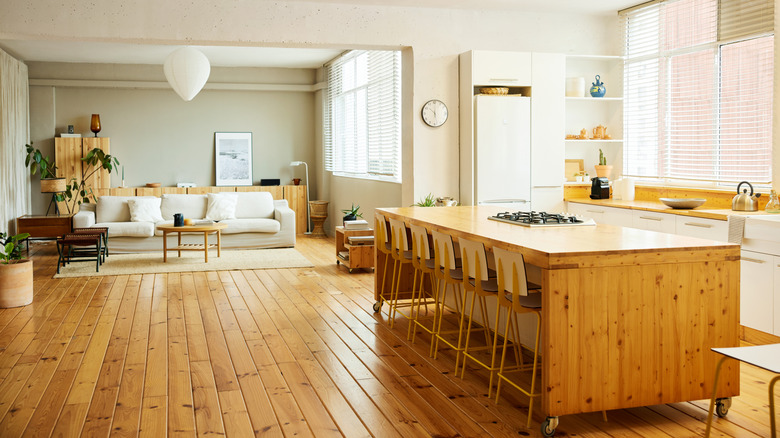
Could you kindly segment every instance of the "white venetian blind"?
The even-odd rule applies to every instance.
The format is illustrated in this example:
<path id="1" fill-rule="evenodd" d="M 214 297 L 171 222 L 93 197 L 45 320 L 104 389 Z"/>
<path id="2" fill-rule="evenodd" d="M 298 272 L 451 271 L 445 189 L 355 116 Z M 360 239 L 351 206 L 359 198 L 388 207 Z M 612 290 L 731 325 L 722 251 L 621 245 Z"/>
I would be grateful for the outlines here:
<path id="1" fill-rule="evenodd" d="M 773 39 L 772 19 L 766 20 L 763 14 L 773 18 L 773 0 L 679 0 L 652 3 L 621 12 L 625 38 L 624 101 L 624 175 L 650 179 L 706 181 L 717 184 L 749 179 L 758 183 L 768 183 L 771 179 L 772 127 Z"/>
<path id="2" fill-rule="evenodd" d="M 341 175 L 401 181 L 401 60 L 399 51 L 351 51 L 326 66 L 328 88 L 324 111 L 325 169 Z"/>

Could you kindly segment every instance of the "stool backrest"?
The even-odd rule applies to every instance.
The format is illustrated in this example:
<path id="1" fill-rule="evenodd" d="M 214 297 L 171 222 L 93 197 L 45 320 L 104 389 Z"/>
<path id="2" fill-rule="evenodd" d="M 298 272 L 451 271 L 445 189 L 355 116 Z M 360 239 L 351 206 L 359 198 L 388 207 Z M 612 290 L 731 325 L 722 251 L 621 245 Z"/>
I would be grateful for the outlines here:
<path id="1" fill-rule="evenodd" d="M 493 251 L 496 265 L 499 294 L 499 299 L 504 299 L 504 292 L 510 292 L 514 298 L 512 301 L 514 307 L 518 309 L 522 307 L 519 303 L 518 296 L 528 296 L 527 278 L 524 260 L 522 253 L 508 251 L 494 246 Z"/>
<path id="2" fill-rule="evenodd" d="M 379 240 L 380 242 L 384 242 L 385 244 L 390 243 L 390 235 L 387 224 L 387 220 L 381 213 L 375 213 L 375 229 L 378 234 Z M 382 246 L 381 250 L 385 250 L 384 252 L 388 252 Z"/>
<path id="3" fill-rule="evenodd" d="M 448 269 L 454 269 L 456 265 L 455 260 L 454 247 L 452 239 L 452 236 L 432 229 L 432 233 L 434 242 L 434 256 L 438 267 Z"/>
<path id="4" fill-rule="evenodd" d="M 413 261 L 419 260 L 427 260 L 432 259 L 427 230 L 423 226 L 411 224 L 410 227 L 412 238 L 412 243 Z"/>
<path id="5" fill-rule="evenodd" d="M 390 220 L 391 232 L 391 238 L 392 242 L 391 246 L 394 252 L 398 253 L 410 250 L 407 235 L 406 226 L 404 222 L 400 220 L 391 218 Z"/>
<path id="6" fill-rule="evenodd" d="M 485 249 L 483 243 L 470 240 L 463 238 L 459 238 L 459 245 L 461 250 L 462 264 L 464 276 L 464 281 L 470 278 L 481 280 L 488 280 L 488 267 Z"/>

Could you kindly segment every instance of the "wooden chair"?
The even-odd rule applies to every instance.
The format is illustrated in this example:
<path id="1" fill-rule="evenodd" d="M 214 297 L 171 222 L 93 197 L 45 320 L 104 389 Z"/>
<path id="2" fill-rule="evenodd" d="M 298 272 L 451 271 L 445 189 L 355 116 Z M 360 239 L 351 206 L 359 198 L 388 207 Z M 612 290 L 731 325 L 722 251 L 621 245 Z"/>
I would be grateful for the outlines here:
<path id="1" fill-rule="evenodd" d="M 381 272 L 383 273 L 381 281 L 379 285 L 379 291 L 380 291 L 378 300 L 373 306 L 373 311 L 379 313 L 384 302 L 388 302 L 391 294 L 385 295 L 385 280 L 388 270 L 387 271 L 388 262 L 392 257 L 391 253 L 392 247 L 390 239 L 390 234 L 388 228 L 387 219 L 382 215 L 376 212 L 375 217 L 375 225 L 374 229 L 377 234 L 378 240 L 380 244 L 376 246 L 376 250 L 384 254 L 384 267 Z M 391 293 L 393 288 L 392 279 L 391 275 Z"/>
<path id="2" fill-rule="evenodd" d="M 410 227 L 412 238 L 412 263 L 415 269 L 415 281 L 419 272 L 419 283 L 418 294 L 412 298 L 412 308 L 413 322 L 412 326 L 411 342 L 414 343 L 416 335 L 416 328 L 418 327 L 431 335 L 431 343 L 429 356 L 433 355 L 434 338 L 435 328 L 435 318 L 431 317 L 427 318 L 420 318 L 421 307 L 425 305 L 426 315 L 430 304 L 436 304 L 438 293 L 437 281 L 435 279 L 435 261 L 429 239 L 428 231 L 422 226 L 412 224 Z M 430 281 L 430 293 L 429 298 L 424 299 L 424 281 L 426 274 Z M 428 320 L 432 321 L 430 326 L 426 325 Z"/>
<path id="3" fill-rule="evenodd" d="M 462 283 L 463 277 L 463 272 L 455 258 L 455 251 L 452 236 L 432 229 L 434 243 L 435 277 L 441 291 L 436 302 L 434 318 L 435 330 L 435 338 L 433 356 L 436 360 L 438 353 L 439 343 L 442 342 L 454 350 L 456 354 L 455 372 L 457 373 L 461 354 L 463 350 L 463 326 L 466 313 L 462 311 L 463 305 Z M 442 331 L 442 324 L 446 308 L 447 294 L 448 289 L 451 289 L 454 296 L 455 311 L 459 316 L 458 329 Z M 448 338 L 453 334 L 457 334 L 457 341 L 453 341 Z"/>
<path id="4" fill-rule="evenodd" d="M 488 397 L 491 397 L 494 376 L 498 369 L 496 361 L 496 336 L 491 337 L 489 325 L 490 321 L 487 309 L 487 297 L 496 297 L 498 289 L 496 277 L 490 279 L 486 253 L 483 243 L 461 238 L 459 242 L 461 253 L 463 274 L 464 304 L 468 299 L 468 292 L 472 293 L 468 313 L 468 320 L 466 324 L 466 338 L 464 346 L 464 357 L 461 378 L 465 377 L 466 365 L 469 358 L 489 372 L 489 380 Z M 482 323 L 478 331 L 484 332 L 485 342 L 483 346 L 471 346 L 471 336 L 474 324 L 473 317 L 475 302 L 479 302 Z M 492 350 L 490 364 L 482 361 L 473 353 L 486 350 Z M 498 333 L 498 318 L 496 317 L 494 332 Z M 494 315 L 498 316 L 498 304 Z"/>
<path id="5" fill-rule="evenodd" d="M 529 293 L 529 289 L 541 289 L 541 286 L 527 283 L 525 264 L 522 254 L 494 247 L 493 251 L 498 272 L 497 276 L 499 312 L 496 316 L 498 321 L 501 307 L 508 309 L 504 330 L 503 350 L 498 371 L 498 380 L 496 396 L 496 403 L 498 403 L 502 381 L 506 381 L 529 397 L 529 409 L 526 427 L 530 427 L 534 398 L 539 397 L 541 392 L 536 392 L 537 370 L 539 366 L 539 346 L 541 330 L 541 293 Z M 517 315 L 531 313 L 536 314 L 537 320 L 534 347 L 532 351 L 533 355 L 533 363 L 529 366 L 524 364 L 520 344 L 518 321 Z M 523 388 L 518 381 L 514 381 L 508 377 L 508 371 L 531 371 L 531 381 L 529 389 Z M 516 361 L 516 367 L 506 368 L 506 356 L 510 327 L 514 341 Z"/>

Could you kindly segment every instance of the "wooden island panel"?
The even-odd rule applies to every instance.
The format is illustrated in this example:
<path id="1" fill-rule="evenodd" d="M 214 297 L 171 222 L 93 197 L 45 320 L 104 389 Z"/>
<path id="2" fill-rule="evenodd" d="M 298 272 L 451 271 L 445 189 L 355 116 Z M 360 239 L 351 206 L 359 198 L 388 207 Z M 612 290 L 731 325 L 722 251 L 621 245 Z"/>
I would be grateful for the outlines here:
<path id="1" fill-rule="evenodd" d="M 527 263 L 542 268 L 542 413 L 551 416 L 705 399 L 710 398 L 717 359 L 709 348 L 738 346 L 739 320 L 739 245 L 641 230 L 602 225 L 570 227 L 530 228 L 487 220 L 501 208 L 469 207 L 379 209 L 382 214 L 461 237 L 482 241 L 488 248 L 496 246 L 523 253 Z M 722 371 L 717 397 L 739 395 L 739 364 L 726 362 Z M 379 294 L 379 279 L 384 275 L 381 254 L 377 251 L 375 295 Z"/>

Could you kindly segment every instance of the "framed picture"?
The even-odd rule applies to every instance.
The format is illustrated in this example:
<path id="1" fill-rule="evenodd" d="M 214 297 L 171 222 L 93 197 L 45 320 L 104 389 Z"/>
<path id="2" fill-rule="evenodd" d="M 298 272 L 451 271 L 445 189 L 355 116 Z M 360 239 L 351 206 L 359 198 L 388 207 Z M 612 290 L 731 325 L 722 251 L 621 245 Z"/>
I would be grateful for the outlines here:
<path id="1" fill-rule="evenodd" d="M 216 165 L 216 186 L 249 186 L 253 185 L 252 174 L 252 132 L 239 133 L 221 132 L 215 132 L 215 139 Z"/>

